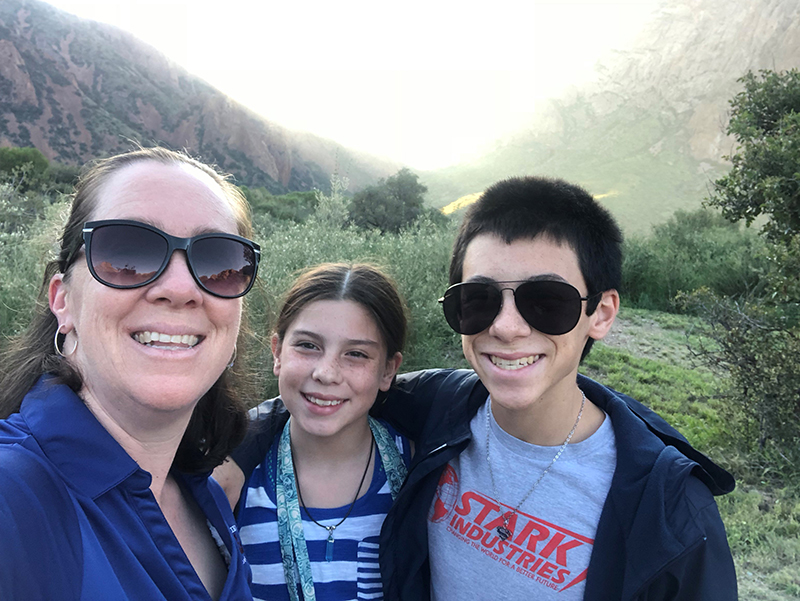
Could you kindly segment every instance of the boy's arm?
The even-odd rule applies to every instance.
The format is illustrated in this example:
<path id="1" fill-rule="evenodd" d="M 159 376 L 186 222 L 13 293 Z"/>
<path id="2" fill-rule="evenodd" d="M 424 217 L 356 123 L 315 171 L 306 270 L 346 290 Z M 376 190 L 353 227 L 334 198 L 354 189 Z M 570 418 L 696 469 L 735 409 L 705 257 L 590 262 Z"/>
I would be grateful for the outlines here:
<path id="1" fill-rule="evenodd" d="M 695 519 L 704 529 L 704 538 L 697 546 L 686 553 L 681 559 L 665 569 L 646 589 L 637 599 L 641 601 L 661 600 L 666 601 L 736 601 L 738 597 L 736 573 L 724 526 L 715 501 L 706 491 L 701 498 L 706 499 L 705 505 L 698 509 Z M 696 478 L 691 478 L 687 486 L 690 496 L 693 488 L 700 492 L 707 487 Z"/>
<path id="2" fill-rule="evenodd" d="M 374 417 L 384 419 L 402 434 L 413 441 L 418 441 L 422 435 L 434 403 L 452 403 L 454 395 L 462 392 L 453 382 L 465 382 L 469 376 L 475 376 L 471 370 L 432 369 L 400 374 L 383 400 L 377 401 L 370 413 Z"/>
<path id="3" fill-rule="evenodd" d="M 213 471 L 212 476 L 223 489 L 233 510 L 235 511 L 246 481 L 255 469 L 265 458 L 275 438 L 288 418 L 288 413 L 279 396 L 263 402 L 249 411 L 250 420 L 247 434 L 244 440 L 223 463 Z"/>

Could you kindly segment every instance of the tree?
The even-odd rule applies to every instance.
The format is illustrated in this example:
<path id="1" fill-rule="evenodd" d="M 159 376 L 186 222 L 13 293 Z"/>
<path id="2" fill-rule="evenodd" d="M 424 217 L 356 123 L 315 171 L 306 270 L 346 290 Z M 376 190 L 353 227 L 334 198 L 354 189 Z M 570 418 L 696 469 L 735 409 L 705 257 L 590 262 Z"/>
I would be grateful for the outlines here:
<path id="1" fill-rule="evenodd" d="M 390 231 L 395 232 L 416 220 L 424 211 L 424 198 L 427 188 L 418 181 L 419 177 L 407 168 L 402 168 L 394 175 L 356 194 L 350 205 L 350 217 L 357 226 L 364 227 L 376 228 L 384 232 Z"/>
<path id="2" fill-rule="evenodd" d="M 2 147 L 0 150 L 0 171 L 10 175 L 16 168 L 20 168 L 28 164 L 32 164 L 31 171 L 41 176 L 46 171 L 49 165 L 49 161 L 40 151 L 35 148 L 16 148 Z"/>
<path id="3" fill-rule="evenodd" d="M 349 180 L 347 177 L 339 176 L 338 171 L 334 171 L 330 179 L 330 195 L 325 195 L 321 190 L 317 189 L 314 192 L 317 204 L 314 218 L 318 223 L 329 226 L 341 228 L 346 225 L 348 218 L 348 203 L 345 193 L 349 185 Z"/>
<path id="4" fill-rule="evenodd" d="M 788 242 L 800 232 L 800 70 L 792 70 L 782 73 L 762 70 L 758 76 L 750 72 L 739 80 L 744 84 L 744 90 L 735 96 L 731 102 L 732 113 L 728 133 L 735 136 L 739 145 L 735 154 L 728 158 L 733 164 L 729 174 L 715 182 L 713 194 L 709 200 L 711 205 L 720 207 L 727 218 L 736 221 L 743 219 L 750 225 L 758 215 L 767 215 L 767 221 L 762 230 L 772 241 Z"/>
<path id="5" fill-rule="evenodd" d="M 761 231 L 768 243 L 769 260 L 768 294 L 734 303 L 711 295 L 701 295 L 693 300 L 710 327 L 710 336 L 717 344 L 706 356 L 711 364 L 723 367 L 730 376 L 732 408 L 738 412 L 738 421 L 747 425 L 743 433 L 762 450 L 770 441 L 778 445 L 780 457 L 796 451 L 800 440 L 800 374 L 796 367 L 796 358 L 800 353 L 800 323 L 797 301 L 800 297 L 800 137 L 800 71 L 791 70 L 786 72 L 761 71 L 757 76 L 751 72 L 740 79 L 745 89 L 731 100 L 731 118 L 728 130 L 738 141 L 736 152 L 730 157 L 732 168 L 729 174 L 716 181 L 708 204 L 721 208 L 724 216 L 733 221 L 743 220 L 750 225 L 759 215 L 766 218 Z"/>
<path id="6" fill-rule="evenodd" d="M 23 192 L 42 187 L 46 182 L 49 163 L 46 157 L 36 148 L 16 148 L 2 147 L 0 151 L 0 180 L 11 184 L 14 189 Z"/>

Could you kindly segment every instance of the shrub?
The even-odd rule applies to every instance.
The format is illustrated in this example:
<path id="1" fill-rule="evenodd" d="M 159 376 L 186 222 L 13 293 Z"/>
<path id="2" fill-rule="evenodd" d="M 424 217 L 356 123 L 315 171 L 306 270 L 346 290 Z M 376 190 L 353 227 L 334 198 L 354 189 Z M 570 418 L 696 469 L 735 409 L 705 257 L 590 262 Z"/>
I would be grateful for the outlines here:
<path id="1" fill-rule="evenodd" d="M 641 308 L 673 311 L 681 309 L 673 301 L 678 292 L 690 292 L 705 287 L 720 295 L 738 297 L 760 290 L 762 286 L 762 277 L 767 261 L 764 242 L 752 231 L 731 223 L 722 216 L 706 209 L 690 212 L 678 211 L 667 223 L 654 227 L 650 237 L 634 237 L 625 241 L 624 252 L 622 294 L 627 304 Z"/>
<path id="2" fill-rule="evenodd" d="M 800 353 L 800 338 L 794 325 L 795 317 L 778 306 L 769 306 L 759 299 L 755 301 L 723 299 L 706 290 L 700 290 L 682 298 L 683 305 L 700 313 L 706 324 L 704 334 L 711 343 L 696 345 L 696 351 L 710 367 L 725 375 L 723 393 L 726 400 L 725 406 L 732 425 L 738 433 L 745 448 L 763 451 L 769 441 L 789 452 L 800 444 L 800 370 L 796 369 L 796 358 Z"/>

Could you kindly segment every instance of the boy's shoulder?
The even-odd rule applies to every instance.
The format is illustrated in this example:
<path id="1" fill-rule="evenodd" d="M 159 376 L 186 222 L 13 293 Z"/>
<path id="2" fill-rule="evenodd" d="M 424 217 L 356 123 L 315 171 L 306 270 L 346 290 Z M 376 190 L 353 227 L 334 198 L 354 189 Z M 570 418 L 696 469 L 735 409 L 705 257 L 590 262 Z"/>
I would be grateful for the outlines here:
<path id="1" fill-rule="evenodd" d="M 618 453 L 625 457 L 635 453 L 639 458 L 639 464 L 647 466 L 649 456 L 654 463 L 656 458 L 666 453 L 662 460 L 671 457 L 674 463 L 681 463 L 709 489 L 713 495 L 727 494 L 735 488 L 735 481 L 732 475 L 690 444 L 685 437 L 654 411 L 642 403 L 626 395 L 579 374 L 578 384 L 591 400 L 607 414 L 611 420 L 614 430 Z"/>
<path id="2" fill-rule="evenodd" d="M 424 431 L 436 430 L 444 423 L 452 425 L 468 423 L 471 418 L 488 397 L 488 392 L 474 371 L 463 369 L 432 369 L 403 374 L 399 376 L 387 395 L 373 409 L 373 415 L 387 420 L 400 432 L 413 440 L 418 440 Z"/>

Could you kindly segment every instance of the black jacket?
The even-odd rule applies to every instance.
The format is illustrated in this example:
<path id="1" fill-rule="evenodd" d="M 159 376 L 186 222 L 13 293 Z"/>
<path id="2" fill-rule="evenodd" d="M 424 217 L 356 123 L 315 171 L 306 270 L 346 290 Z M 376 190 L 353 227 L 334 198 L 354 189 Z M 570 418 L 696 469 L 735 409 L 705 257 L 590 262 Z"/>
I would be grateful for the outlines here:
<path id="1" fill-rule="evenodd" d="M 617 449 L 617 465 L 597 529 L 586 580 L 585 601 L 667 601 L 678 600 L 733 601 L 738 598 L 734 566 L 724 530 L 713 496 L 728 493 L 735 487 L 732 476 L 696 450 L 659 416 L 638 402 L 580 375 L 577 382 L 588 398 L 607 413 L 613 425 Z M 380 559 L 385 599 L 415 601 L 430 598 L 430 576 L 427 534 L 427 518 L 440 476 L 448 462 L 467 447 L 471 439 L 469 423 L 489 395 L 472 370 L 433 370 L 400 376 L 396 390 L 373 411 L 416 442 L 416 451 L 406 482 L 382 527 Z"/>

